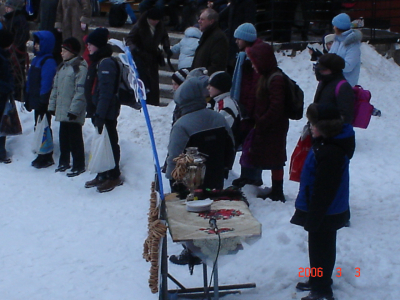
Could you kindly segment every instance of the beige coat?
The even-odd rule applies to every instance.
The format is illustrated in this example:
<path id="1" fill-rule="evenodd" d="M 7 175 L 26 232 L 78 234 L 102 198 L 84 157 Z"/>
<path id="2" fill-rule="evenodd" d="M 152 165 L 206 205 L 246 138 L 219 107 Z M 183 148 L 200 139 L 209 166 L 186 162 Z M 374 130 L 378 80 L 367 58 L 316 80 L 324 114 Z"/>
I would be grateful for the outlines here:
<path id="1" fill-rule="evenodd" d="M 91 7 L 90 0 L 60 0 L 58 4 L 57 11 L 56 19 L 55 28 L 62 29 L 62 34 L 63 40 L 70 37 L 74 37 L 78 39 L 81 43 L 82 53 L 84 49 L 83 37 L 88 34 L 88 27 L 90 23 L 92 11 Z M 81 29 L 81 23 L 87 24 L 85 31 Z"/>

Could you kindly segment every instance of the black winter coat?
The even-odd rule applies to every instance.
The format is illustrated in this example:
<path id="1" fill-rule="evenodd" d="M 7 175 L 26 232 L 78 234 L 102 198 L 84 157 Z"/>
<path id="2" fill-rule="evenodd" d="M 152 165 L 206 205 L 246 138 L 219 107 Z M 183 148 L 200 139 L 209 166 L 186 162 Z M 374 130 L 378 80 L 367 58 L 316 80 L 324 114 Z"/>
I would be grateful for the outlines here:
<path id="1" fill-rule="evenodd" d="M 210 75 L 217 71 L 225 71 L 227 64 L 228 42 L 227 38 L 221 29 L 219 28 L 217 23 L 214 23 L 208 28 L 203 32 L 202 36 L 199 41 L 199 45 L 196 50 L 192 66 L 193 70 L 195 68 L 204 67 L 208 70 L 208 74 Z"/>
<path id="2" fill-rule="evenodd" d="M 166 28 L 161 20 L 155 27 L 154 35 L 152 35 L 147 19 L 147 12 L 145 12 L 134 26 L 126 38 L 126 42 L 130 49 L 138 69 L 140 78 L 144 82 L 146 89 L 151 90 L 147 95 L 147 104 L 154 105 L 159 105 L 160 102 L 159 97 L 159 88 L 158 59 L 160 56 L 159 45 L 162 44 L 164 51 L 169 51 L 170 47 L 169 37 Z"/>
<path id="3" fill-rule="evenodd" d="M 345 80 L 345 79 L 342 73 L 335 73 L 326 76 L 320 81 L 316 91 L 314 99 L 314 103 L 331 103 L 337 106 L 341 114 L 344 119 L 345 123 L 351 124 L 353 120 L 354 116 L 354 93 L 351 86 L 348 82 L 342 84 L 338 92 L 338 95 L 335 94 L 336 87 L 340 81 Z"/>
<path id="4" fill-rule="evenodd" d="M 115 95 L 118 76 L 118 66 L 116 62 L 111 59 L 112 49 L 110 45 L 107 45 L 100 49 L 90 56 L 92 63 L 89 68 L 85 84 L 85 95 L 87 103 L 87 117 L 97 116 L 103 119 L 111 120 L 115 120 L 118 118 L 120 111 L 120 104 Z"/>
<path id="5" fill-rule="evenodd" d="M 8 51 L 5 50 L 0 48 L 0 115 L 3 113 L 7 99 L 7 95 L 8 95 L 13 92 L 13 80 L 12 71 L 10 63 L 9 58 L 10 55 Z"/>

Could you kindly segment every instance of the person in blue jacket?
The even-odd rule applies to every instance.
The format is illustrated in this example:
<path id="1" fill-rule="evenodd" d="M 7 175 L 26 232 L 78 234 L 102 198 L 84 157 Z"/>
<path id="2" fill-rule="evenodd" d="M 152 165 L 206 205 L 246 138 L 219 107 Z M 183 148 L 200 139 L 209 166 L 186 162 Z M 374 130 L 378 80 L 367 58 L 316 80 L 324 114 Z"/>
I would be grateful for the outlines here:
<path id="1" fill-rule="evenodd" d="M 4 29 L 0 29 L 0 114 L 3 114 L 6 104 L 9 98 L 12 94 L 14 90 L 14 83 L 12 71 L 12 68 L 9 57 L 10 57 L 10 53 L 8 49 L 13 42 L 13 34 Z M 5 149 L 6 141 L 6 136 L 0 136 L 0 163 L 11 163 L 11 159 L 7 156 L 6 147 Z"/>
<path id="2" fill-rule="evenodd" d="M 355 152 L 355 134 L 351 125 L 344 122 L 339 110 L 333 103 L 318 104 L 314 103 L 307 108 L 307 115 L 313 140 L 312 148 L 308 154 L 301 175 L 299 192 L 295 204 L 295 212 L 290 222 L 296 225 L 303 226 L 308 233 L 308 241 L 310 269 L 320 270 L 318 276 L 310 277 L 308 282 L 299 282 L 296 287 L 303 291 L 311 291 L 308 296 L 301 298 L 303 300 L 333 300 L 332 283 L 332 274 L 336 258 L 336 244 L 337 230 L 345 226 L 350 217 L 349 200 L 349 162 Z"/>
<path id="3" fill-rule="evenodd" d="M 40 116 L 41 120 L 45 115 L 48 121 L 50 127 L 51 123 L 51 115 L 48 111 L 48 107 L 53 81 L 57 68 L 57 64 L 52 54 L 55 44 L 55 36 L 49 31 L 40 31 L 33 33 L 34 47 L 33 51 L 35 55 L 32 61 L 27 80 L 25 94 L 25 106 L 28 111 L 34 110 L 35 127 Z M 45 154 L 39 154 L 36 159 L 32 162 L 32 166 L 36 168 L 45 168 L 55 164 L 52 156 L 53 152 Z"/>

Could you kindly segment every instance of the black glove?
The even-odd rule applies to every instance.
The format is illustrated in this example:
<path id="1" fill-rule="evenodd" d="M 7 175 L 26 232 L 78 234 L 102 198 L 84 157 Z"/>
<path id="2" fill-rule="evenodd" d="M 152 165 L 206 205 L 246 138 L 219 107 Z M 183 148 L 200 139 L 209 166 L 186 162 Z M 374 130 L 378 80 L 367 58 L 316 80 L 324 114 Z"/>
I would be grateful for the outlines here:
<path id="1" fill-rule="evenodd" d="M 36 109 L 37 113 L 41 115 L 45 114 L 47 111 L 48 105 L 43 103 L 39 103 Z"/>
<path id="2" fill-rule="evenodd" d="M 168 49 L 165 51 L 167 55 L 167 58 L 171 58 L 173 55 L 173 51 L 172 53 L 171 49 Z"/>
<path id="3" fill-rule="evenodd" d="M 77 119 L 77 115 L 75 115 L 69 112 L 67 115 L 67 117 L 68 117 L 70 121 L 75 120 Z"/>
<path id="4" fill-rule="evenodd" d="M 100 134 L 102 133 L 105 121 L 104 119 L 97 116 L 95 116 L 94 119 L 94 126 L 98 128 L 99 135 Z"/>
<path id="5" fill-rule="evenodd" d="M 25 103 L 24 101 L 24 106 L 27 111 L 29 112 L 33 111 L 32 110 L 31 106 L 30 106 L 28 101 L 26 101 Z"/>
<path id="6" fill-rule="evenodd" d="M 55 116 L 55 111 L 53 110 L 48 110 L 48 114 L 49 113 L 54 116 Z"/>
<path id="7" fill-rule="evenodd" d="M 227 179 L 228 179 L 229 175 L 229 169 L 225 168 L 224 171 L 224 178 Z"/>

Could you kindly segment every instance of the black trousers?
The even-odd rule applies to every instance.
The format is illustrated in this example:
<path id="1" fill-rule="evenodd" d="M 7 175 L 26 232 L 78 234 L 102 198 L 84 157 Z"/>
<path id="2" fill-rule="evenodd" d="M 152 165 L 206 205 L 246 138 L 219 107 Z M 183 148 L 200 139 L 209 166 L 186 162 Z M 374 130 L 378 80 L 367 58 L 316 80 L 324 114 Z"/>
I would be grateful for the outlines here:
<path id="1" fill-rule="evenodd" d="M 0 159 L 5 159 L 7 158 L 5 144 L 6 146 L 6 136 L 1 136 L 0 139 Z"/>
<path id="2" fill-rule="evenodd" d="M 315 291 L 332 295 L 332 275 L 335 263 L 336 257 L 336 243 L 337 231 L 331 231 L 327 232 L 308 232 L 308 242 L 309 252 L 310 268 L 322 268 L 323 273 L 322 277 L 314 276 L 316 277 L 310 277 L 309 280 L 312 290 Z"/>
<path id="3" fill-rule="evenodd" d="M 59 134 L 60 152 L 59 165 L 69 165 L 70 161 L 70 155 L 72 155 L 73 161 L 73 168 L 78 170 L 86 168 L 85 167 L 84 145 L 82 133 L 82 128 L 81 124 L 77 123 L 69 122 L 60 122 Z"/>
<path id="4" fill-rule="evenodd" d="M 120 148 L 118 143 L 119 139 L 117 129 L 117 120 L 107 120 L 106 118 L 105 122 L 105 126 L 107 130 L 110 140 L 115 162 L 115 167 L 114 169 L 98 174 L 102 177 L 104 177 L 110 179 L 117 179 L 121 174 L 119 166 L 120 158 Z"/>

